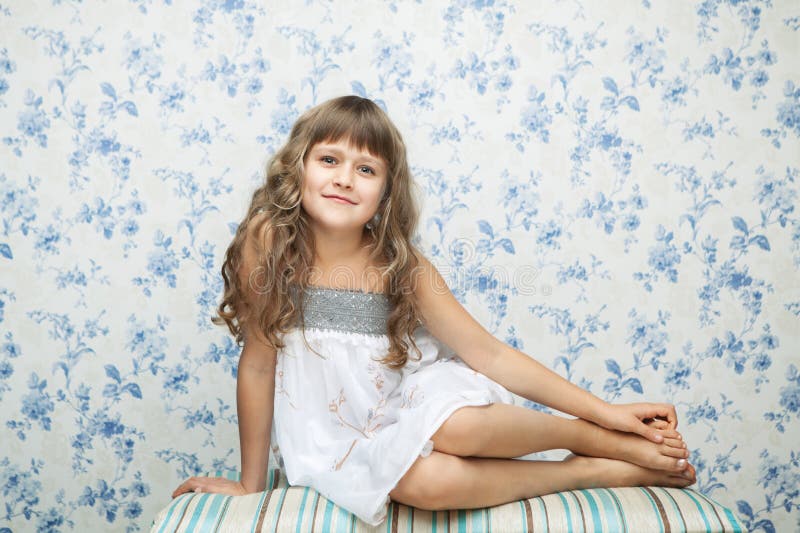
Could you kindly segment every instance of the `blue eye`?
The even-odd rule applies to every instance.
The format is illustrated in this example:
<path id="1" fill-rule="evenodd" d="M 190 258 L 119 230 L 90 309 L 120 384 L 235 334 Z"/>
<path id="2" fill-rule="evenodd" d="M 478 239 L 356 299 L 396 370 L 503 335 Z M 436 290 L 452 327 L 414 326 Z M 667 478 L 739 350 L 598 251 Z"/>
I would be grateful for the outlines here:
<path id="1" fill-rule="evenodd" d="M 324 163 L 329 164 L 333 164 L 335 163 L 335 159 L 333 157 L 329 156 L 323 156 L 319 159 Z"/>
<path id="2" fill-rule="evenodd" d="M 373 174 L 374 176 L 375 172 L 371 167 L 365 166 L 360 167 L 360 169 L 362 172 L 372 174 Z"/>

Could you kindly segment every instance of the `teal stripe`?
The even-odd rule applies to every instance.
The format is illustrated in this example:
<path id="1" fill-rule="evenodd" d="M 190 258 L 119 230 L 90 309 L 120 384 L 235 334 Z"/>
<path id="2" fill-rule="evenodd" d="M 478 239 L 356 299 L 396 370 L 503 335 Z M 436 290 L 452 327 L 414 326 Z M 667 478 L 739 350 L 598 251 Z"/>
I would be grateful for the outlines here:
<path id="1" fill-rule="evenodd" d="M 176 501 L 172 501 L 174 502 L 169 506 L 169 510 L 165 518 L 162 522 L 161 528 L 160 528 L 158 533 L 167 533 L 165 528 L 173 516 L 177 507 Z M 184 493 L 177 498 L 185 500 L 184 504 L 181 508 L 180 514 L 182 515 L 191 500 L 193 493 Z"/>
<path id="2" fill-rule="evenodd" d="M 466 512 L 462 510 L 458 510 L 457 515 L 458 533 L 466 533 Z"/>
<path id="3" fill-rule="evenodd" d="M 627 529 L 624 524 L 624 518 L 621 517 L 618 507 L 613 500 L 608 494 L 605 489 L 595 489 L 594 492 L 603 505 L 603 512 L 609 525 L 610 531 L 619 531 L 623 532 Z"/>
<path id="4" fill-rule="evenodd" d="M 262 491 L 258 506 L 256 507 L 257 511 L 254 515 L 250 530 L 251 533 L 254 533 L 258 523 L 258 518 L 263 504 L 269 489 Z"/>
<path id="5" fill-rule="evenodd" d="M 318 503 L 321 496 L 316 490 L 310 489 L 311 493 L 314 494 L 314 502 L 312 506 L 313 508 L 312 514 L 310 518 L 311 521 L 310 526 L 313 527 L 316 521 L 316 516 L 318 507 Z"/>
<path id="6" fill-rule="evenodd" d="M 546 507 L 544 500 L 540 497 L 534 498 L 538 503 L 541 509 L 543 524 L 542 522 L 543 527 L 542 528 L 545 532 L 549 531 L 549 522 Z"/>
<path id="7" fill-rule="evenodd" d="M 350 529 L 350 526 L 353 516 L 351 513 L 343 508 L 337 506 L 338 513 L 336 531 L 339 533 L 349 533 Z"/>
<path id="8" fill-rule="evenodd" d="M 437 512 L 433 510 L 432 515 L 432 533 L 437 533 Z"/>
<path id="9" fill-rule="evenodd" d="M 520 500 L 518 503 L 520 508 L 521 520 L 522 525 L 523 523 L 523 527 L 522 529 L 523 533 L 529 533 L 527 529 L 527 522 L 524 502 Z"/>
<path id="10" fill-rule="evenodd" d="M 712 506 L 716 509 L 724 511 L 725 516 L 729 520 L 730 524 L 733 529 L 734 533 L 739 533 L 742 531 L 741 526 L 737 517 L 726 507 L 721 505 L 717 502 L 711 498 L 703 494 L 698 492 L 691 489 L 685 489 L 687 490 L 691 490 L 701 498 L 708 502 Z"/>
<path id="11" fill-rule="evenodd" d="M 567 519 L 567 531 L 571 532 L 574 531 L 572 524 L 571 516 L 567 500 L 561 492 L 557 493 L 563 504 L 565 509 L 564 513 Z"/>
<path id="12" fill-rule="evenodd" d="M 599 525 L 600 529 L 602 523 L 600 519 L 600 515 L 597 503 L 593 494 L 595 494 L 593 491 L 583 490 L 580 492 L 584 493 L 589 504 L 592 516 L 592 520 L 594 525 L 594 529 L 597 530 Z M 618 531 L 618 529 L 612 529 L 612 531 Z M 576 498 L 577 501 L 577 495 Z"/>
<path id="13" fill-rule="evenodd" d="M 682 533 L 687 533 L 687 528 L 685 520 L 679 506 L 675 500 L 672 496 L 666 489 L 659 487 L 651 487 L 654 491 L 657 489 L 663 493 L 666 497 L 672 504 L 677 516 L 681 518 L 681 523 Z"/>
<path id="14" fill-rule="evenodd" d="M 413 529 L 413 510 L 409 505 L 408 510 L 408 518 L 407 533 L 411 533 Z"/>
<path id="15" fill-rule="evenodd" d="M 202 493 L 199 497 L 199 502 L 197 506 L 193 511 L 191 519 L 186 528 L 189 531 L 194 531 L 197 526 L 198 519 L 206 503 L 209 499 L 211 495 L 206 493 Z"/>
<path id="16" fill-rule="evenodd" d="M 707 516 L 699 501 L 692 495 L 690 490 L 684 490 L 683 492 L 690 497 L 695 504 L 698 510 L 702 517 L 707 531 L 711 531 L 711 526 L 708 520 L 707 521 Z"/>
<path id="17" fill-rule="evenodd" d="M 606 489 L 614 502 L 616 506 L 618 512 L 625 532 L 627 533 L 629 530 L 626 516 L 624 510 L 623 505 L 618 496 L 613 490 Z"/>
<path id="18" fill-rule="evenodd" d="M 224 521 L 226 517 L 230 504 L 232 497 L 227 497 L 225 503 L 214 530 L 215 533 L 217 532 Z"/>
<path id="19" fill-rule="evenodd" d="M 286 495 L 288 488 L 284 488 L 282 489 L 277 489 L 273 490 L 273 499 L 275 496 L 276 491 L 280 491 L 279 499 L 276 505 L 276 510 L 273 518 L 272 527 L 273 532 L 277 531 L 277 527 L 282 508 Z"/>
<path id="20" fill-rule="evenodd" d="M 391 526 L 393 510 L 395 503 L 391 501 L 390 502 L 390 503 L 387 510 L 386 527 L 386 533 L 392 533 L 391 530 Z"/>
<path id="21" fill-rule="evenodd" d="M 731 510 L 726 507 L 724 509 L 726 515 L 732 524 L 734 529 L 734 533 L 743 533 L 742 527 L 737 517 L 733 514 Z"/>
<path id="22" fill-rule="evenodd" d="M 327 502 L 324 515 L 322 531 L 329 532 L 330 530 L 332 514 L 334 505 L 330 500 L 326 500 Z"/>
<path id="23" fill-rule="evenodd" d="M 299 510 L 298 516 L 298 520 L 296 526 L 296 533 L 301 533 L 301 528 L 303 520 L 304 512 L 307 499 L 309 492 L 309 488 L 305 487 Z"/>
<path id="24" fill-rule="evenodd" d="M 219 511 L 223 502 L 225 502 L 228 497 L 220 494 L 213 494 L 211 498 L 211 504 L 209 508 L 208 518 L 204 520 L 199 531 L 202 532 L 213 531 L 213 527 L 216 526 L 219 515 Z"/>
<path id="25" fill-rule="evenodd" d="M 645 495 L 647 499 L 650 503 L 653 510 L 653 516 L 658 517 L 660 525 L 659 533 L 665 533 L 663 518 L 659 512 L 657 504 L 648 491 L 641 487 L 638 487 L 639 491 Z"/>
<path id="26" fill-rule="evenodd" d="M 484 518 L 484 513 L 482 509 L 475 509 L 468 512 L 471 519 L 472 531 L 486 531 L 486 527 L 483 527 L 485 522 Z"/>

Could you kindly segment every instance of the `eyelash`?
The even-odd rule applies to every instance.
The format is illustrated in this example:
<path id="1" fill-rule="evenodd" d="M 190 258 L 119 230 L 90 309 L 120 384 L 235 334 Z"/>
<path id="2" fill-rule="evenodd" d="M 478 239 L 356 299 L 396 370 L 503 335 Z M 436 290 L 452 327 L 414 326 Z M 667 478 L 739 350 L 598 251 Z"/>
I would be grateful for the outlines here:
<path id="1" fill-rule="evenodd" d="M 325 155 L 320 157 L 320 161 L 326 164 L 333 164 L 337 161 L 334 157 Z M 360 170 L 365 168 L 367 172 L 375 176 L 375 170 L 368 166 L 363 165 L 359 167 Z"/>

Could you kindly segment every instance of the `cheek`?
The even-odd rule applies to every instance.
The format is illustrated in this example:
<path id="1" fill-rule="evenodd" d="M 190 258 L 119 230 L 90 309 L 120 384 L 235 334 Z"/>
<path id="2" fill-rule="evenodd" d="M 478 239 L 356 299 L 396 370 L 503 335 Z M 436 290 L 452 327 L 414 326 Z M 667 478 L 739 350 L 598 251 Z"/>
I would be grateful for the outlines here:
<path id="1" fill-rule="evenodd" d="M 371 194 L 375 201 L 379 203 L 383 197 L 387 188 L 385 180 L 374 184 L 374 186 L 371 190 Z"/>
<path id="2" fill-rule="evenodd" d="M 369 202 L 373 209 L 377 209 L 379 206 L 382 198 L 383 192 L 383 187 L 377 187 L 370 190 L 369 193 Z"/>

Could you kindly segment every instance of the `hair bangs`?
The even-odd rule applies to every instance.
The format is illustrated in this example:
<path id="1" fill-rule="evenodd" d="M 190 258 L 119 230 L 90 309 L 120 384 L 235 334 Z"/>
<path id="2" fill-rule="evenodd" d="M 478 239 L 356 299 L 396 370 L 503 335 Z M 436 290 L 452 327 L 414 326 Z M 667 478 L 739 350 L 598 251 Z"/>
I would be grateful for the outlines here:
<path id="1" fill-rule="evenodd" d="M 393 162 L 396 151 L 395 136 L 392 132 L 393 127 L 384 114 L 374 103 L 368 100 L 360 99 L 360 101 L 345 100 L 321 112 L 310 126 L 309 137 L 309 148 L 320 142 L 334 142 L 345 141 L 359 150 L 365 150 L 371 154 L 379 157 L 389 164 Z"/>

